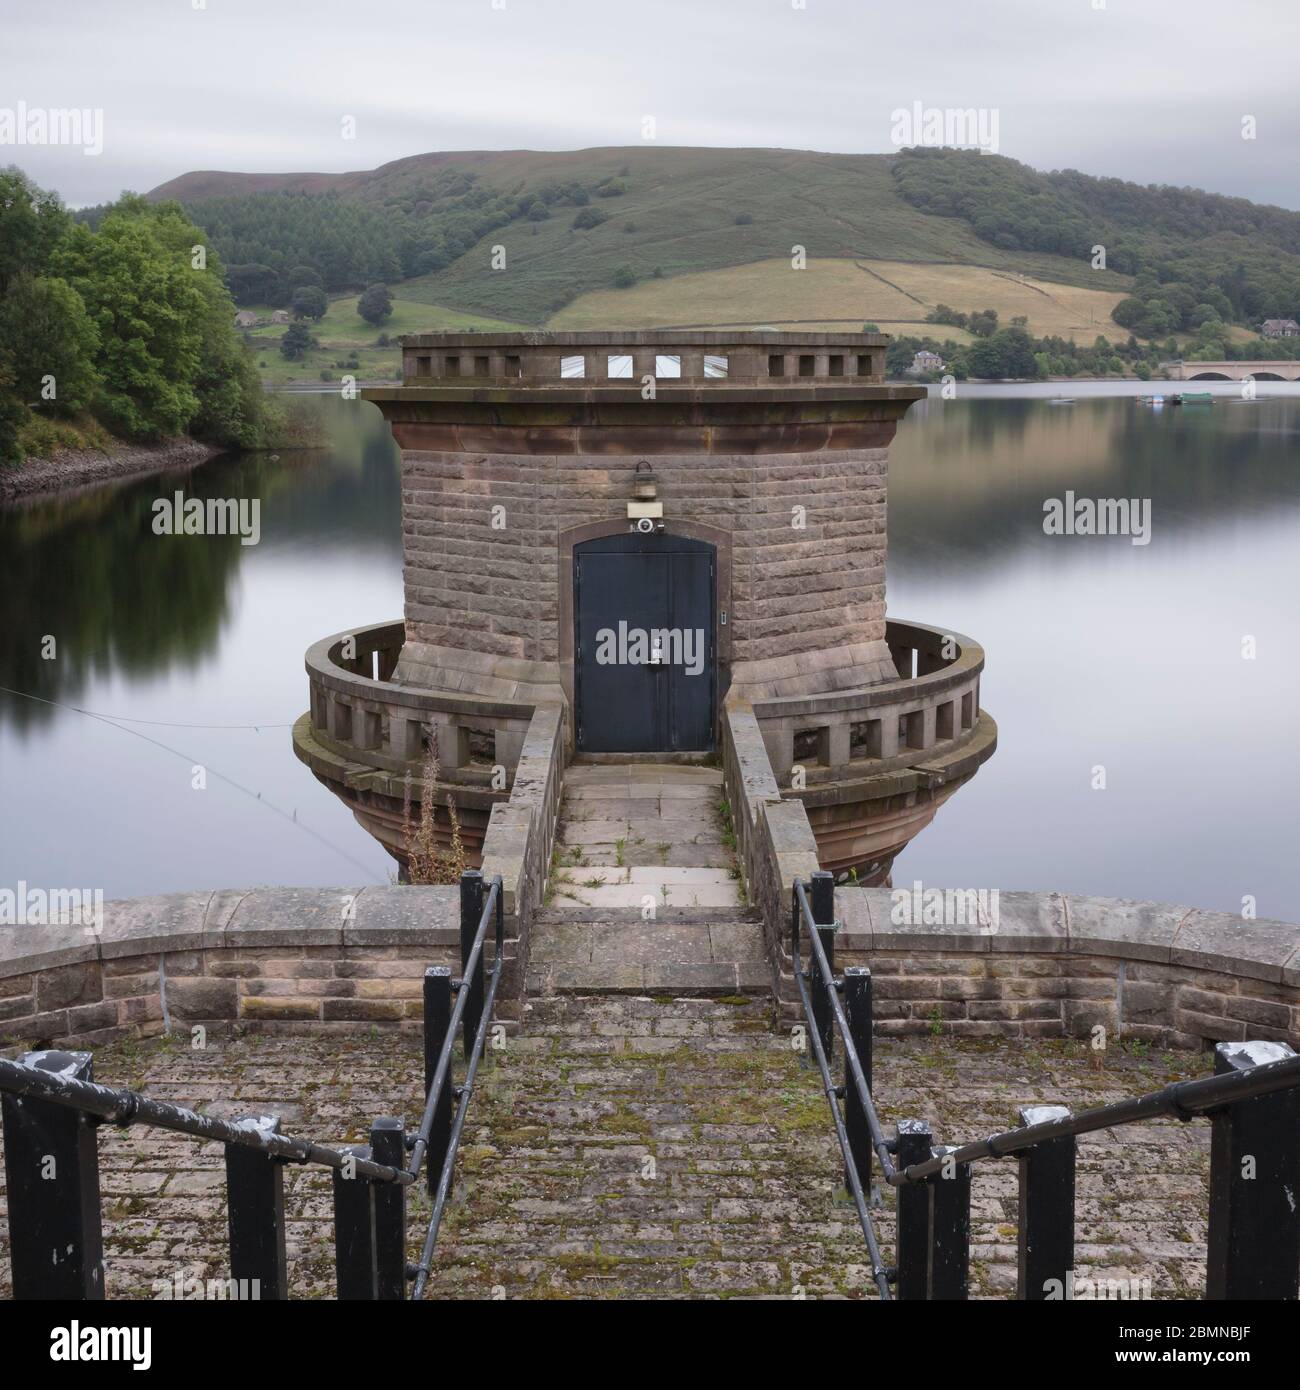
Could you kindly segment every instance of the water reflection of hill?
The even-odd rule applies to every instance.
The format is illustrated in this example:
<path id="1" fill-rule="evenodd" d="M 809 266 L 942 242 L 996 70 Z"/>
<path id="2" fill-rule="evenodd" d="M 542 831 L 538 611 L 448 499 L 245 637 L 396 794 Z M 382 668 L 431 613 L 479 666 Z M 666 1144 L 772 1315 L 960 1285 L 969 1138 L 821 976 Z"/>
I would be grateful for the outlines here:
<path id="1" fill-rule="evenodd" d="M 1211 407 L 1166 408 L 1160 415 L 1127 399 L 1084 401 L 1067 408 L 1030 400 L 931 401 L 913 406 L 890 453 L 889 538 L 891 565 L 923 559 L 928 570 L 950 572 L 1005 563 L 1020 548 L 1042 542 L 1043 501 L 1072 489 L 1081 497 L 1151 497 L 1157 526 L 1173 517 L 1181 531 L 1235 525 L 1252 514 L 1269 515 L 1300 504 L 1300 472 L 1294 463 L 1300 431 L 1300 401 L 1280 400 L 1241 405 L 1224 400 Z"/>
<path id="2" fill-rule="evenodd" d="M 74 699 L 92 676 L 116 674 L 139 677 L 177 669 L 193 670 L 215 651 L 229 616 L 229 597 L 241 566 L 297 546 L 377 553 L 398 563 L 400 490 L 397 453 L 376 410 L 366 404 L 340 415 L 336 446 L 331 451 L 222 457 L 204 466 L 0 512 L 3 589 L 0 595 L 0 684 L 57 702 Z M 257 547 L 243 547 L 238 536 L 156 535 L 152 503 L 179 490 L 187 497 L 261 499 L 261 540 Z M 51 707 L 12 697 L 2 697 L 5 718 L 20 729 L 51 717 Z M 42 642 L 47 634 L 57 640 L 57 660 L 42 659 Z"/>

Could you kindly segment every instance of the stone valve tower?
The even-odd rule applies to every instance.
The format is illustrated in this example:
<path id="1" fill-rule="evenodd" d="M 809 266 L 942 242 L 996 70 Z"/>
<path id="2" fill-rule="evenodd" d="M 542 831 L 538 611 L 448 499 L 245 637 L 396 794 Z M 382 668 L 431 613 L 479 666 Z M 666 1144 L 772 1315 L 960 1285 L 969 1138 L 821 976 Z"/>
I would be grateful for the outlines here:
<path id="1" fill-rule="evenodd" d="M 493 808 L 510 800 L 539 708 L 555 713 L 558 775 L 575 760 L 704 761 L 723 759 L 727 711 L 753 716 L 780 798 L 803 801 L 822 866 L 869 884 L 887 883 L 894 857 L 995 750 L 996 725 L 978 706 L 984 652 L 970 639 L 939 627 L 885 617 L 887 451 L 899 421 L 923 389 L 885 384 L 883 334 L 656 331 L 409 335 L 402 340 L 403 384 L 362 393 L 383 412 L 401 449 L 405 618 L 321 640 L 307 654 L 312 709 L 294 726 L 295 751 L 399 860 L 405 860 L 404 801 L 453 796 L 471 861 L 479 854 Z"/>

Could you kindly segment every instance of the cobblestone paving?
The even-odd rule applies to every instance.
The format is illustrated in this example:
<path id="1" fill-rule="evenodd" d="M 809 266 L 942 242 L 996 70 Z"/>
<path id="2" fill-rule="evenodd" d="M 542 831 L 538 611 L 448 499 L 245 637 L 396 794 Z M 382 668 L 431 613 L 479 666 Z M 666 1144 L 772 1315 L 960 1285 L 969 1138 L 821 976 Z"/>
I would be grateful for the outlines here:
<path id="1" fill-rule="evenodd" d="M 628 1298 L 868 1296 L 864 1243 L 840 1186 L 838 1152 L 815 1073 L 771 1025 L 771 1005 L 759 999 L 568 998 L 534 1000 L 520 1034 L 491 1056 L 473 1105 L 430 1297 Z M 286 1130 L 328 1142 L 361 1141 L 373 1116 L 395 1112 L 414 1125 L 420 1106 L 421 1063 L 417 1036 L 388 1034 L 352 1039 L 256 1034 L 193 1052 L 176 1040 L 103 1048 L 96 1055 L 96 1077 L 227 1114 L 278 1112 Z M 1206 1071 L 1204 1058 L 1187 1054 L 1111 1054 L 1097 1071 L 1081 1044 L 954 1041 L 941 1037 L 877 1042 L 876 1085 L 886 1122 L 926 1117 L 941 1142 L 962 1142 L 1014 1124 L 1017 1106 L 1043 1100 L 1089 1107 Z M 1080 1140 L 1077 1252 L 1079 1277 L 1149 1278 L 1153 1297 L 1199 1297 L 1203 1284 L 1209 1127 L 1158 1120 Z M 222 1277 L 226 1233 L 221 1147 L 151 1130 L 100 1130 L 109 1296 L 150 1296 L 154 1280 Z M 1016 1168 L 1004 1161 L 977 1165 L 973 1201 L 973 1294 L 1004 1298 L 1014 1291 Z M 291 1288 L 295 1297 L 334 1296 L 330 1184 L 324 1173 L 292 1166 L 287 1172 Z M 428 1199 L 418 1191 L 409 1223 L 414 1259 Z M 877 1223 L 892 1259 L 892 1195 Z M 0 1246 L 0 1295 L 9 1293 L 7 1254 Z"/>

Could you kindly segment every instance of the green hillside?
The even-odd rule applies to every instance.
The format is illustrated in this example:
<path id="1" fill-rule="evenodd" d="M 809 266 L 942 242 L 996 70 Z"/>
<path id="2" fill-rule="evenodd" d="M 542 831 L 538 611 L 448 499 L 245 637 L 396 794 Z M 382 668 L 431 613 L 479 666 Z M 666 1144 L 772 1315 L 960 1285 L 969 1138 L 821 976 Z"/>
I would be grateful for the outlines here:
<path id="1" fill-rule="evenodd" d="M 190 205 L 232 268 L 232 281 L 242 301 L 266 301 L 266 293 L 239 294 L 248 263 L 286 275 L 299 263 L 315 267 L 331 292 L 354 289 L 377 278 L 400 284 L 400 298 L 540 325 L 583 293 L 613 286 L 623 266 L 639 281 L 791 256 L 791 247 L 803 245 L 809 258 L 847 258 L 980 265 L 1095 289 L 1122 290 L 1128 281 L 1063 257 L 991 246 L 960 220 L 923 213 L 898 196 L 890 169 L 895 156 L 819 154 L 814 152 L 637 147 L 556 153 L 526 152 L 421 156 L 364 174 L 258 176 L 193 173 L 153 191 L 152 198 L 174 197 Z M 491 269 L 494 245 L 505 246 L 506 269 Z"/>
<path id="2" fill-rule="evenodd" d="M 1210 350 L 1248 335 L 1264 317 L 1300 317 L 1300 214 L 1190 189 L 1142 186 L 1065 171 L 1042 174 L 1010 159 L 967 151 L 914 148 L 895 155 L 841 155 L 805 151 L 637 147 L 549 153 L 528 151 L 438 153 L 348 174 L 187 173 L 148 196 L 184 202 L 223 256 L 237 303 L 286 305 L 299 284 L 316 283 L 337 297 L 382 281 L 406 304 L 538 326 L 559 322 L 658 322 L 849 321 L 861 312 L 881 323 L 908 324 L 942 304 L 967 313 L 988 306 L 1007 319 L 1026 314 L 1024 283 L 1039 286 L 1029 327 L 1075 337 L 1090 329 L 1160 341 L 1183 334 Z M 887 301 L 899 285 L 891 266 L 946 267 L 955 287 L 995 297 L 959 303 L 943 294 L 944 276 L 921 277 L 905 311 Z M 847 278 L 809 277 L 794 287 L 772 276 L 802 247 L 810 264 L 838 262 Z M 875 300 L 861 296 L 851 265 L 886 278 Z M 1088 292 L 1088 300 L 1049 306 L 1052 284 Z M 690 310 L 697 288 L 710 303 L 707 316 Z M 1106 269 L 1091 265 L 1097 245 L 1106 246 Z M 840 304 L 836 283 L 853 289 Z M 767 277 L 756 299 L 753 276 Z M 618 297 L 636 286 L 635 304 Z"/>

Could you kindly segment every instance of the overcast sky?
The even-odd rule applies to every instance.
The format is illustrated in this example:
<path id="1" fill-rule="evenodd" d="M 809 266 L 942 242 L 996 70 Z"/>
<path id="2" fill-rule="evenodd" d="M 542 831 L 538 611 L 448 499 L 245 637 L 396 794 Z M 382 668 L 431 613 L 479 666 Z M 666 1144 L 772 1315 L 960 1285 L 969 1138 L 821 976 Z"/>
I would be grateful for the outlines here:
<path id="1" fill-rule="evenodd" d="M 1144 182 L 1188 184 L 1300 209 L 1300 0 L 645 0 L 164 0 L 0 0 L 0 139 L 6 110 L 77 107 L 103 111 L 103 151 L 97 157 L 69 147 L 0 145 L 0 164 L 15 163 L 75 205 L 104 201 L 126 188 L 144 191 L 189 169 L 346 171 L 436 149 L 560 148 L 641 143 L 643 116 L 653 116 L 661 145 L 768 146 L 854 152 L 888 151 L 896 108 L 986 108 L 997 113 L 998 151 L 1043 169 L 1067 167 Z M 1257 138 L 1242 139 L 1244 117 L 1256 121 Z M 355 118 L 355 139 L 341 134 L 348 116 Z"/>

